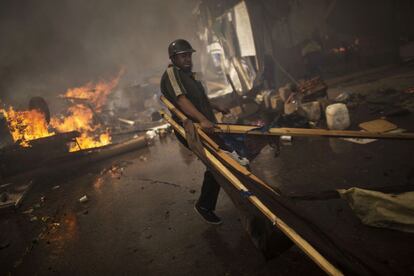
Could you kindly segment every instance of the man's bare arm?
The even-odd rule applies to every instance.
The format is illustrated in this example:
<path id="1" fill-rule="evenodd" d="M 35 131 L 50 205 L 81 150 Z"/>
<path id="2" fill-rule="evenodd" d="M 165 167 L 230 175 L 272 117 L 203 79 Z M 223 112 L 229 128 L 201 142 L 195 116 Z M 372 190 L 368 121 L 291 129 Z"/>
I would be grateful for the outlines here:
<path id="1" fill-rule="evenodd" d="M 208 132 L 212 132 L 214 128 L 214 124 L 207 119 L 191 102 L 185 95 L 179 95 L 177 101 L 178 106 L 184 114 L 193 118 L 197 120 L 200 125 L 202 129 Z"/>

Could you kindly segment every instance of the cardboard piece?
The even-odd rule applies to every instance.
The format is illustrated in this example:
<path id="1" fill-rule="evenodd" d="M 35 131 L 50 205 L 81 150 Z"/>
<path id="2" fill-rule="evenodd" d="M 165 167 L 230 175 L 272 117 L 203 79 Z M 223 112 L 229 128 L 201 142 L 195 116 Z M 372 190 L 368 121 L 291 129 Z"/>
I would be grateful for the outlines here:
<path id="1" fill-rule="evenodd" d="M 382 119 L 378 119 L 376 120 L 370 121 L 359 124 L 359 127 L 369 132 L 373 132 L 382 133 L 387 132 L 392 130 L 397 129 L 397 126 L 388 121 Z"/>

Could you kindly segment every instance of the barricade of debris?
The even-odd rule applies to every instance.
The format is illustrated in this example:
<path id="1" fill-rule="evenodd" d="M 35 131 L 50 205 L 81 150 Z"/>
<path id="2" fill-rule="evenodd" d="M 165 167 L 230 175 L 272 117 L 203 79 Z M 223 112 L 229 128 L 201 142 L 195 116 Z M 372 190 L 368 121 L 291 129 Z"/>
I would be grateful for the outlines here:
<path id="1" fill-rule="evenodd" d="M 58 114 L 51 114 L 48 103 L 41 97 L 34 97 L 30 99 L 27 109 L 17 109 L 3 104 L 0 109 L 0 185 L 12 183 L 0 191 L 0 206 L 5 207 L 16 206 L 30 186 L 26 184 L 37 175 L 42 175 L 55 170 L 65 170 L 72 167 L 77 167 L 81 164 L 85 165 L 123 153 L 150 145 L 156 137 L 165 138 L 171 131 L 170 125 L 164 123 L 157 110 L 159 106 L 157 95 L 153 93 L 155 87 L 150 87 L 152 94 L 141 92 L 142 88 L 148 85 L 138 85 L 122 89 L 116 89 L 121 72 L 116 78 L 107 82 L 102 81 L 95 85 L 91 83 L 84 86 L 71 89 L 52 100 L 62 111 Z M 132 105 L 143 102 L 141 112 L 136 112 L 137 108 Z M 129 104 L 123 106 L 119 104 L 121 101 Z"/>

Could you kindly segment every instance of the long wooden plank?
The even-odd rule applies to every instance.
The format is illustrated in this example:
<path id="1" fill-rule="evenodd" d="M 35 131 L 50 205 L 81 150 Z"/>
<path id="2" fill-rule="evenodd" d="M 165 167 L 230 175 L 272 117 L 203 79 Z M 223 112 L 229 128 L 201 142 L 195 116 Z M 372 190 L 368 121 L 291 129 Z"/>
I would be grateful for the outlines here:
<path id="1" fill-rule="evenodd" d="M 168 99 L 163 96 L 160 96 L 160 99 L 168 109 L 176 115 L 180 120 L 184 120 L 188 118 L 187 117 L 171 103 Z"/>
<path id="2" fill-rule="evenodd" d="M 241 134 L 258 135 L 287 136 L 317 137 L 326 137 L 349 138 L 360 138 L 383 139 L 395 139 L 414 140 L 414 133 L 380 133 L 361 131 L 336 130 L 316 129 L 290 128 L 271 128 L 265 132 L 252 130 L 257 128 L 257 126 L 237 125 L 221 124 L 217 124 L 215 132 L 222 133 Z M 169 101 L 165 97 L 161 96 L 161 100 L 167 107 L 173 113 L 181 120 L 185 120 L 186 116 Z"/>
<path id="3" fill-rule="evenodd" d="M 334 130 L 316 129 L 288 128 L 271 128 L 265 132 L 253 130 L 259 128 L 256 126 L 236 125 L 216 124 L 217 129 L 214 131 L 221 133 L 244 134 L 257 135 L 261 135 L 284 136 L 284 135 L 291 136 L 321 137 L 334 137 L 359 138 L 382 139 L 391 139 L 414 140 L 414 133 L 381 133 L 361 131 Z"/>
<path id="4" fill-rule="evenodd" d="M 227 163 L 240 172 L 244 175 L 250 178 L 260 185 L 266 189 L 271 192 L 279 195 L 281 194 L 280 190 L 277 189 L 270 186 L 259 178 L 253 174 L 245 167 L 241 165 L 236 161 L 221 150 L 217 144 L 206 134 L 200 129 L 202 128 L 197 127 L 198 132 L 200 136 L 203 140 L 203 142 L 205 141 L 216 151 L 217 155 L 221 158 Z"/>
<path id="5" fill-rule="evenodd" d="M 344 274 L 333 265 L 324 257 L 308 242 L 303 238 L 293 229 L 271 211 L 260 199 L 253 195 L 248 197 L 248 200 L 263 214 L 279 229 L 290 239 L 312 260 L 324 271 L 329 275 L 333 275 L 337 276 Z M 208 150 L 204 146 L 204 155 L 214 167 L 218 171 L 238 190 L 241 192 L 250 192 L 245 185 L 219 160 Z M 185 138 L 186 134 L 183 128 L 170 117 L 166 114 L 162 113 L 163 118 L 172 125 L 172 126 L 177 133 Z"/>
<path id="6" fill-rule="evenodd" d="M 219 157 L 235 169 L 244 175 L 248 177 L 263 187 L 267 190 L 273 193 L 280 195 L 281 191 L 278 189 L 272 187 L 253 174 L 243 166 L 236 161 L 225 153 L 224 151 L 220 149 L 219 145 L 212 140 L 200 127 L 195 124 L 199 135 L 202 139 L 204 144 L 213 148 Z M 183 118 L 183 120 L 187 120 L 186 116 L 182 113 L 179 117 Z M 159 111 L 163 117 L 168 116 L 163 111 Z"/>

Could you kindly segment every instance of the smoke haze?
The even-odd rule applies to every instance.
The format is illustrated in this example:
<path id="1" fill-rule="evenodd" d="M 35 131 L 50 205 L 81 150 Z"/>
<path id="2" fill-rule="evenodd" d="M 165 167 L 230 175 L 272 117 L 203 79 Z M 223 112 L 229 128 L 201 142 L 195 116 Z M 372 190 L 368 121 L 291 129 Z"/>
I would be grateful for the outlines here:
<path id="1" fill-rule="evenodd" d="M 68 88 L 81 85 L 87 82 L 115 76 L 121 68 L 125 68 L 123 84 L 138 82 L 148 76 L 161 73 L 168 62 L 167 45 L 176 38 L 185 38 L 196 44 L 195 23 L 191 13 L 197 1 L 185 0 L 142 0 L 136 1 L 116 0 L 69 0 L 25 1 L 3 0 L 0 4 L 0 35 L 2 39 L 0 46 L 0 100 L 15 104 L 28 101 L 29 97 L 36 95 L 50 97 L 62 93 Z"/>

